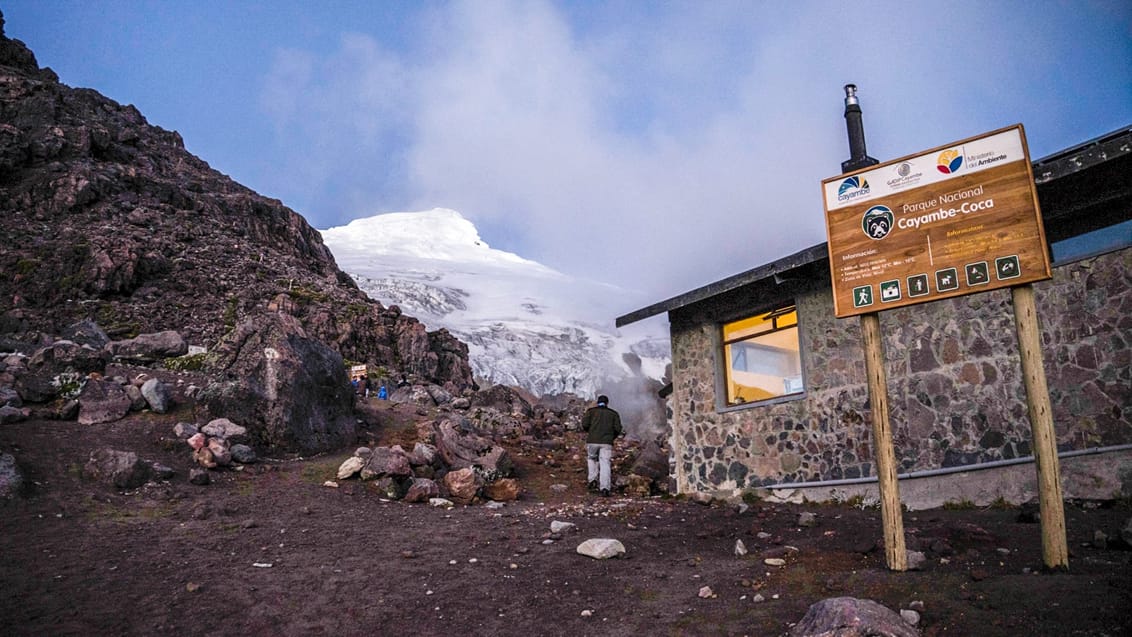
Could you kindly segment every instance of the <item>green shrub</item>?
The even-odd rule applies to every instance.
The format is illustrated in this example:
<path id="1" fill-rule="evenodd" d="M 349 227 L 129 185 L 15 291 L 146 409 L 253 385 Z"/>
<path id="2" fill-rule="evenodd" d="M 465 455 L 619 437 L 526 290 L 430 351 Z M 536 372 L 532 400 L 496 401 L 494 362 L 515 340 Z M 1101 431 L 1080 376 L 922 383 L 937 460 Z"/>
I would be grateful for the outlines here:
<path id="1" fill-rule="evenodd" d="M 200 371 L 204 369 L 207 357 L 207 353 L 198 353 L 169 358 L 163 360 L 163 365 L 166 369 L 174 371 Z"/>

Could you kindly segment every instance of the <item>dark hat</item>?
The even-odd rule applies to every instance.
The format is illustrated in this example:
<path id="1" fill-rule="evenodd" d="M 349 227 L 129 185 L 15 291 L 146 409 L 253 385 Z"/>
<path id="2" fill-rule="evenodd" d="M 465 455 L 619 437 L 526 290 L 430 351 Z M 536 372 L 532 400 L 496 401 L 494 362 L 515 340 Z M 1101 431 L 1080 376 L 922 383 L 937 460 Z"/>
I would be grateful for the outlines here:
<path id="1" fill-rule="evenodd" d="M 603 395 L 598 395 L 597 400 L 598 405 L 606 405 L 609 403 L 609 399 L 607 396 Z"/>

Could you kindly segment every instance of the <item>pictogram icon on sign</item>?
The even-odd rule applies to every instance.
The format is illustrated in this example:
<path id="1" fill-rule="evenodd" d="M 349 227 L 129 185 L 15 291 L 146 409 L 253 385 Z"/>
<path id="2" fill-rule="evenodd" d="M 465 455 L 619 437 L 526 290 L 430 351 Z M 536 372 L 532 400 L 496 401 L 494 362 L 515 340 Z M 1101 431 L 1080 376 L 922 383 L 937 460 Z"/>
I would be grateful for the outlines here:
<path id="1" fill-rule="evenodd" d="M 927 295 L 930 292 L 928 274 L 918 274 L 908 278 L 909 298 Z"/>
<path id="2" fill-rule="evenodd" d="M 891 280 L 880 283 L 879 287 L 881 296 L 881 301 L 885 303 L 896 301 L 902 298 L 899 280 Z"/>
<path id="3" fill-rule="evenodd" d="M 853 301 L 854 307 L 865 307 L 873 304 L 873 290 L 871 285 L 869 286 L 861 286 L 853 289 Z"/>
<path id="4" fill-rule="evenodd" d="M 974 286 L 987 284 L 990 281 L 987 261 L 965 264 L 965 269 L 966 281 L 968 286 Z"/>
<path id="5" fill-rule="evenodd" d="M 955 290 L 959 288 L 959 282 L 956 268 L 946 268 L 935 272 L 937 287 L 938 292 L 945 292 Z"/>
<path id="6" fill-rule="evenodd" d="M 996 258 L 995 263 L 996 276 L 998 280 L 1002 280 L 1014 278 L 1021 276 L 1021 270 L 1018 255 L 1012 255 L 1012 256 Z"/>

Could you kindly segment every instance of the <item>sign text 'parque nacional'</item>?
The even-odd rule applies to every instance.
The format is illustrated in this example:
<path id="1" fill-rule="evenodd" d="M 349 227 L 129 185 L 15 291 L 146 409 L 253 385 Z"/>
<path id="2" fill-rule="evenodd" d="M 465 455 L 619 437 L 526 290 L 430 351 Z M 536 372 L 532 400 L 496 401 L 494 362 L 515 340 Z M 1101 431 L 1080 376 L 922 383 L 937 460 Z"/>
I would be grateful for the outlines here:
<path id="1" fill-rule="evenodd" d="M 974 138 L 822 181 L 836 317 L 846 317 L 1051 278 L 1048 255 L 1024 133 L 1021 124 Z"/>

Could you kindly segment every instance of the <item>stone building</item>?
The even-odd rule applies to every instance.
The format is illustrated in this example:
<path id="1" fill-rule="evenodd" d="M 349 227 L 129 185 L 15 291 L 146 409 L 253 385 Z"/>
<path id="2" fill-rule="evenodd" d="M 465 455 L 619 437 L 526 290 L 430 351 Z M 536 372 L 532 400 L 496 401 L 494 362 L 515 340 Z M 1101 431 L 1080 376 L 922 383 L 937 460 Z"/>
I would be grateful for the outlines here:
<path id="1" fill-rule="evenodd" d="M 620 317 L 618 327 L 667 312 L 672 340 L 671 457 L 676 489 L 682 493 L 704 491 L 733 496 L 754 488 L 764 495 L 822 500 L 876 495 L 867 382 L 859 320 L 835 318 L 827 248 L 825 243 Z M 1132 126 L 1034 162 L 1033 170 L 1048 242 L 1053 254 L 1053 279 L 1034 284 L 1065 497 L 1103 498 L 1132 494 L 1132 130 Z M 888 381 L 889 409 L 903 502 L 914 509 L 955 502 L 1025 501 L 1036 493 L 1036 474 L 1031 453 L 1031 432 L 1009 288 L 879 312 Z"/>

